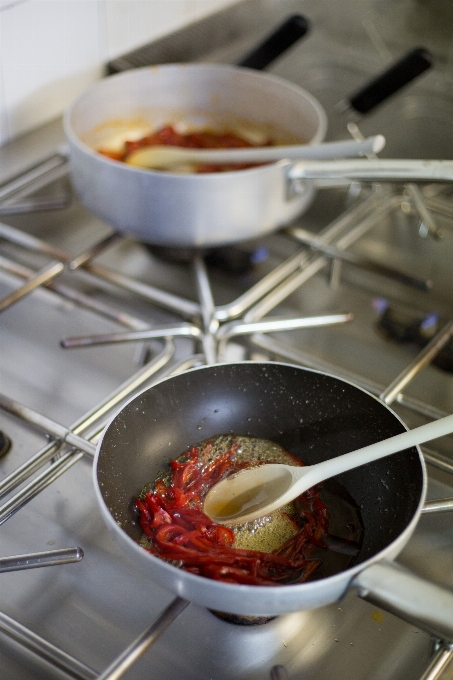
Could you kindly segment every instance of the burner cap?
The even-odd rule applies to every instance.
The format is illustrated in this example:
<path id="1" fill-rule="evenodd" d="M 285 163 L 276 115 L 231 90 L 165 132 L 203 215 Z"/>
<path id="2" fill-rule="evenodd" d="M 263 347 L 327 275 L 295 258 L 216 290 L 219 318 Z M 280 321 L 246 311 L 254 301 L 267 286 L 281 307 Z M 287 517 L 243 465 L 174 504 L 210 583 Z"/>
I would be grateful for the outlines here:
<path id="1" fill-rule="evenodd" d="M 11 441 L 8 436 L 1 431 L 0 432 L 0 458 L 7 454 L 11 447 L 12 442 Z"/>

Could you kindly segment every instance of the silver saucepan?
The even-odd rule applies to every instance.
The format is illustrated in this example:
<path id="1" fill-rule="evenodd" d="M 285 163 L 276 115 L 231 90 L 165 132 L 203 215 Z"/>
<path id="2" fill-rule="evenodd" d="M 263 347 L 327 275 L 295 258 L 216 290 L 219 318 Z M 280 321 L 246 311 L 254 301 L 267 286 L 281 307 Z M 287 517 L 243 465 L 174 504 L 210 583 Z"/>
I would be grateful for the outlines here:
<path id="1" fill-rule="evenodd" d="M 291 221 L 312 203 L 314 185 L 308 181 L 301 193 L 289 191 L 287 176 L 288 162 L 279 162 L 239 171 L 202 174 L 179 174 L 135 168 L 102 156 L 93 147 L 112 145 L 112 140 L 141 135 L 152 127 L 180 121 L 198 126 L 220 124 L 235 128 L 246 126 L 310 144 L 320 143 L 326 134 L 327 120 L 323 108 L 313 96 L 301 88 L 275 76 L 247 68 L 225 65 L 178 64 L 142 68 L 112 76 L 95 83 L 77 99 L 65 115 L 65 129 L 69 146 L 72 178 L 75 189 L 84 205 L 119 230 L 151 244 L 164 246 L 209 247 L 259 237 Z"/>
<path id="2" fill-rule="evenodd" d="M 339 476 L 337 480 L 359 509 L 364 532 L 360 550 L 348 565 L 330 573 L 318 572 L 318 578 L 301 584 L 270 586 L 240 585 L 212 580 L 182 570 L 145 551 L 137 542 L 141 534 L 133 505 L 138 493 L 189 446 L 219 434 L 233 433 L 263 438 L 276 442 L 309 465 L 403 432 L 406 428 L 397 415 L 379 400 L 358 387 L 330 375 L 281 363 L 243 362 L 205 367 L 165 379 L 135 397 L 110 421 L 98 445 L 94 469 L 94 482 L 101 511 L 113 535 L 132 560 L 148 574 L 150 579 L 181 597 L 214 610 L 249 616 L 270 616 L 318 607 L 339 600 L 354 584 L 371 598 L 377 593 L 395 612 L 404 607 L 413 614 L 414 619 L 428 617 L 438 631 L 446 630 L 453 639 L 453 595 L 404 571 L 402 575 L 391 562 L 405 546 L 418 522 L 426 491 L 426 472 L 421 452 L 415 447 Z"/>
<path id="3" fill-rule="evenodd" d="M 346 184 L 353 181 L 453 181 L 453 163 L 449 161 L 368 159 L 290 162 L 286 160 L 243 170 L 203 174 L 171 173 L 133 167 L 101 155 L 94 149 L 113 145 L 126 138 L 138 138 L 150 130 L 165 124 L 182 122 L 187 125 L 214 127 L 218 125 L 268 134 L 278 143 L 304 142 L 313 145 L 323 141 L 328 123 L 321 104 L 307 91 L 281 78 L 241 66 L 193 64 L 174 64 L 149 67 L 122 73 L 100 81 L 87 90 L 74 102 L 65 115 L 65 129 L 69 146 L 73 184 L 82 202 L 92 211 L 120 231 L 156 246 L 173 247 L 208 248 L 260 237 L 285 225 L 304 212 L 311 204 L 316 186 Z M 427 68 L 425 56 L 419 65 L 420 50 L 414 50 L 363 91 L 374 91 L 373 106 L 395 90 L 395 74 L 401 70 L 398 87 L 407 82 L 409 62 L 411 79 Z"/>

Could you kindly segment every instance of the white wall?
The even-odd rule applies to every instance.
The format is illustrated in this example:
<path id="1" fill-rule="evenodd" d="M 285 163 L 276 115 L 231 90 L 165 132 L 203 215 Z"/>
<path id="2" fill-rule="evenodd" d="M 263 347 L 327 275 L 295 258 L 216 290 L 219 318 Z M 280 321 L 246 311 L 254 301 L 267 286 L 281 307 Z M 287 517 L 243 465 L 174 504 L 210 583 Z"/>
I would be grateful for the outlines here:
<path id="1" fill-rule="evenodd" d="M 101 75 L 103 66 L 108 60 L 233 3 L 238 0 L 0 0 L 0 145 L 29 130 L 58 116 L 81 90 Z"/>

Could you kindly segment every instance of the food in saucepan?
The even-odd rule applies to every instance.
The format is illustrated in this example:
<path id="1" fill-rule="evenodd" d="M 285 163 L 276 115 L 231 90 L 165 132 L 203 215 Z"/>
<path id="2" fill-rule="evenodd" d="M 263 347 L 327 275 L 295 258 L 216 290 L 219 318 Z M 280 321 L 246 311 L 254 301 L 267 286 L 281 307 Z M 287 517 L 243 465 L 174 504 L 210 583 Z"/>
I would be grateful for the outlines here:
<path id="1" fill-rule="evenodd" d="M 113 149 L 100 147 L 96 151 L 110 158 L 127 163 L 132 154 L 138 150 L 146 147 L 161 146 L 169 146 L 190 149 L 220 149 L 249 148 L 255 146 L 273 146 L 275 143 L 270 136 L 261 134 L 258 138 L 258 143 L 250 135 L 227 128 L 220 129 L 210 128 L 191 129 L 185 130 L 176 124 L 167 124 L 137 139 L 125 139 L 121 146 Z M 250 163 L 235 163 L 223 164 L 201 163 L 199 164 L 191 164 L 187 167 L 178 167 L 179 171 L 183 170 L 200 173 L 222 172 L 249 168 L 258 165 Z"/>
<path id="2" fill-rule="evenodd" d="M 170 469 L 143 490 L 136 502 L 140 525 L 143 532 L 142 547 L 157 556 L 192 573 L 220 581 L 252 585 L 279 585 L 303 582 L 315 576 L 314 572 L 344 568 L 358 551 L 362 533 L 359 517 L 352 501 L 336 489 L 327 490 L 325 499 L 320 487 L 310 489 L 290 504 L 269 516 L 239 526 L 231 527 L 215 524 L 203 511 L 203 501 L 210 488 L 220 480 L 246 467 L 271 463 L 304 464 L 271 441 L 250 437 L 219 435 L 190 448 L 187 452 L 171 462 Z M 332 525 L 332 515 L 340 512 L 344 526 Z M 333 527 L 337 535 L 330 534 Z M 330 506 L 335 505 L 333 514 Z"/>

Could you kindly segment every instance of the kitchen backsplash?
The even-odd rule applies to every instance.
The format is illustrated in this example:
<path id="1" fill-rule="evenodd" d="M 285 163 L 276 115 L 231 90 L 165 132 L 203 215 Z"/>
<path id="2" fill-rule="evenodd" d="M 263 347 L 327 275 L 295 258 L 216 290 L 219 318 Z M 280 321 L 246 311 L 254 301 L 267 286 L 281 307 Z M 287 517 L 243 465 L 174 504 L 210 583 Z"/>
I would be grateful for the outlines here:
<path id="1" fill-rule="evenodd" d="M 109 60 L 238 1 L 234 0 L 0 0 L 0 146 L 17 136 L 58 116 L 78 93 L 103 74 L 103 67 Z"/>

